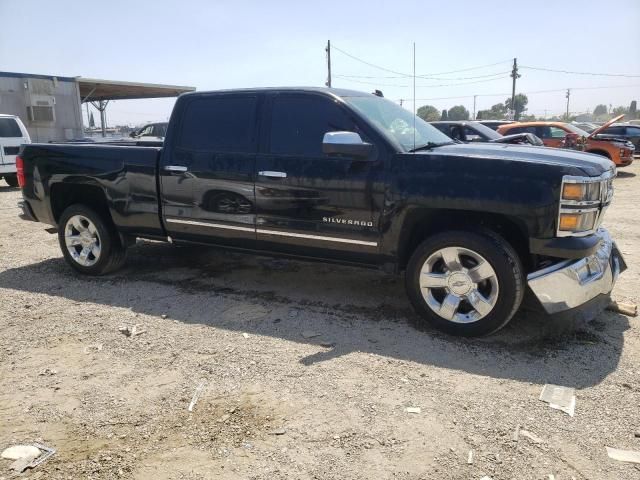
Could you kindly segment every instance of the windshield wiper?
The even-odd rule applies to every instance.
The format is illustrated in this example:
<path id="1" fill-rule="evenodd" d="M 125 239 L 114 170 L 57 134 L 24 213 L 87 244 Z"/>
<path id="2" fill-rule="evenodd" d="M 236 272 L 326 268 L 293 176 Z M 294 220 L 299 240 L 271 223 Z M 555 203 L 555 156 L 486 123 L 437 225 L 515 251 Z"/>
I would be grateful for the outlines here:
<path id="1" fill-rule="evenodd" d="M 432 142 L 427 142 L 427 143 L 423 145 L 410 150 L 409 149 L 409 153 L 413 153 L 418 151 L 427 150 L 438 147 L 446 145 L 451 145 L 455 143 L 456 142 L 450 141 L 452 142 L 444 142 L 440 143 Z"/>

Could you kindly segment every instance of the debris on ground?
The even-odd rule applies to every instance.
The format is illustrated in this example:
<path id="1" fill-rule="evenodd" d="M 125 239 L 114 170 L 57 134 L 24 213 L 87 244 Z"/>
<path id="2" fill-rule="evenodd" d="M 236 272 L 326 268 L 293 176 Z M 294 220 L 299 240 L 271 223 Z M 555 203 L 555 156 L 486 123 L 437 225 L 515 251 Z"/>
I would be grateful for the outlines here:
<path id="1" fill-rule="evenodd" d="M 519 435 L 528 439 L 534 443 L 537 444 L 541 443 L 544 441 L 542 439 L 531 432 L 528 431 L 524 429 L 519 430 Z"/>
<path id="2" fill-rule="evenodd" d="M 286 433 L 286 429 L 284 428 L 279 428 L 268 433 L 271 435 L 277 435 L 275 436 L 283 435 Z"/>
<path id="3" fill-rule="evenodd" d="M 41 376 L 52 376 L 57 374 L 57 370 L 48 368 L 45 369 L 38 374 Z"/>
<path id="4" fill-rule="evenodd" d="M 517 442 L 519 441 L 520 425 L 519 423 L 516 427 L 512 436 L 512 440 L 515 442 Z"/>
<path id="5" fill-rule="evenodd" d="M 622 450 L 609 447 L 606 447 L 607 453 L 610 458 L 618 461 L 625 462 L 635 463 L 640 464 L 640 451 Z"/>
<path id="6" fill-rule="evenodd" d="M 197 387 L 194 393 L 191 401 L 189 405 L 188 410 L 190 412 L 192 412 L 194 407 L 203 391 L 205 387 L 205 382 L 201 382 Z"/>
<path id="7" fill-rule="evenodd" d="M 161 317 L 162 319 L 166 319 L 169 317 L 165 314 L 162 314 Z"/>
<path id="8" fill-rule="evenodd" d="M 249 334 L 245 332 L 243 332 L 242 335 L 245 339 L 248 339 L 249 338 Z"/>
<path id="9" fill-rule="evenodd" d="M 468 464 L 470 465 L 473 464 L 473 460 L 474 454 L 473 450 L 469 450 L 468 454 L 467 463 Z"/>
<path id="10" fill-rule="evenodd" d="M 16 446 L 9 447 L 2 452 L 1 457 L 5 459 L 13 460 L 17 460 L 25 457 L 34 455 L 39 456 L 41 452 L 38 448 L 32 445 L 14 445 Z"/>
<path id="11" fill-rule="evenodd" d="M 407 407 L 406 410 L 407 413 L 413 413 L 418 414 L 416 413 L 421 413 L 421 408 L 419 407 Z"/>
<path id="12" fill-rule="evenodd" d="M 123 325 L 119 327 L 119 331 L 128 337 L 135 336 L 142 334 L 146 332 L 142 324 L 136 324 L 132 326 Z"/>
<path id="13" fill-rule="evenodd" d="M 22 473 L 25 469 L 33 469 L 45 461 L 54 454 L 57 453 L 55 449 L 46 446 L 38 443 L 35 443 L 31 445 L 18 445 L 7 448 L 2 452 L 1 457 L 15 461 L 8 467 L 18 473 Z"/>
<path id="14" fill-rule="evenodd" d="M 103 344 L 91 344 L 84 347 L 84 353 L 86 354 L 98 352 L 102 350 L 103 348 Z"/>
<path id="15" fill-rule="evenodd" d="M 311 338 L 317 337 L 321 335 L 320 333 L 314 331 L 308 330 L 306 330 L 302 332 L 302 337 L 306 339 Z"/>
<path id="16" fill-rule="evenodd" d="M 479 480 L 492 480 L 492 478 L 488 476 L 484 476 Z"/>
<path id="17" fill-rule="evenodd" d="M 539 399 L 549 404 L 549 407 L 560 410 L 568 414 L 572 417 L 574 416 L 576 402 L 575 391 L 573 388 L 554 385 L 550 384 L 546 384 L 543 388 L 541 393 Z"/>
<path id="18" fill-rule="evenodd" d="M 627 316 L 634 317 L 638 316 L 638 306 L 634 304 L 630 304 L 614 301 L 612 300 L 608 306 L 607 310 L 622 314 Z"/>

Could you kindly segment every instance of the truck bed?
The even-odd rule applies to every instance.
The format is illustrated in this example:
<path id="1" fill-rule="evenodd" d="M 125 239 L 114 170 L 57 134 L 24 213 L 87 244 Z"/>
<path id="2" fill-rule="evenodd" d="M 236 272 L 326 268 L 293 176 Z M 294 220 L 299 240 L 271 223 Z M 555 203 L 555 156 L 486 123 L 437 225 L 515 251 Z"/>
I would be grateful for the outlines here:
<path id="1" fill-rule="evenodd" d="M 92 144 L 31 144 L 25 146 L 20 156 L 24 161 L 25 183 L 23 194 L 37 219 L 42 222 L 54 225 L 62 212 L 56 206 L 58 200 L 68 195 L 92 195 L 98 193 L 104 198 L 114 223 L 122 233 L 134 235 L 163 236 L 163 229 L 159 214 L 157 171 L 161 146 L 128 146 Z"/>

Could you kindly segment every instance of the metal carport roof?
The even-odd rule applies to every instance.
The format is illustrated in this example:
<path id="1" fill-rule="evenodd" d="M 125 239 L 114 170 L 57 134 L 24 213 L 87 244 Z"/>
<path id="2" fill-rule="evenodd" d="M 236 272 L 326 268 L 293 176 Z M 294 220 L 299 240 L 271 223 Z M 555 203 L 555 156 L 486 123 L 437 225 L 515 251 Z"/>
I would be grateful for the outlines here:
<path id="1" fill-rule="evenodd" d="M 195 91 L 195 87 L 158 84 L 116 81 L 81 77 L 76 77 L 79 86 L 81 101 L 84 102 L 88 101 L 97 102 L 112 100 L 135 99 L 155 98 L 164 97 L 174 97 L 187 92 Z"/>

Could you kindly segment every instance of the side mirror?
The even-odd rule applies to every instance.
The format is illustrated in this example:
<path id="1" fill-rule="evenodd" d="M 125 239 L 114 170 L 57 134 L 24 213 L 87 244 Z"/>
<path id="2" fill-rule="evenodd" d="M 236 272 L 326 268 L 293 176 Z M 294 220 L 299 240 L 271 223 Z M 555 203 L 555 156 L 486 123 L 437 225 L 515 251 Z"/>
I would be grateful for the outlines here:
<path id="1" fill-rule="evenodd" d="M 366 161 L 373 150 L 373 145 L 369 143 L 363 142 L 359 134 L 353 132 L 341 131 L 335 132 L 328 132 L 324 134 L 322 149 L 325 154 L 332 155 L 340 155 L 356 157 Z"/>
<path id="2" fill-rule="evenodd" d="M 137 134 L 136 136 L 136 131 L 132 131 L 131 133 L 130 131 L 129 137 L 134 138 L 136 138 Z"/>

